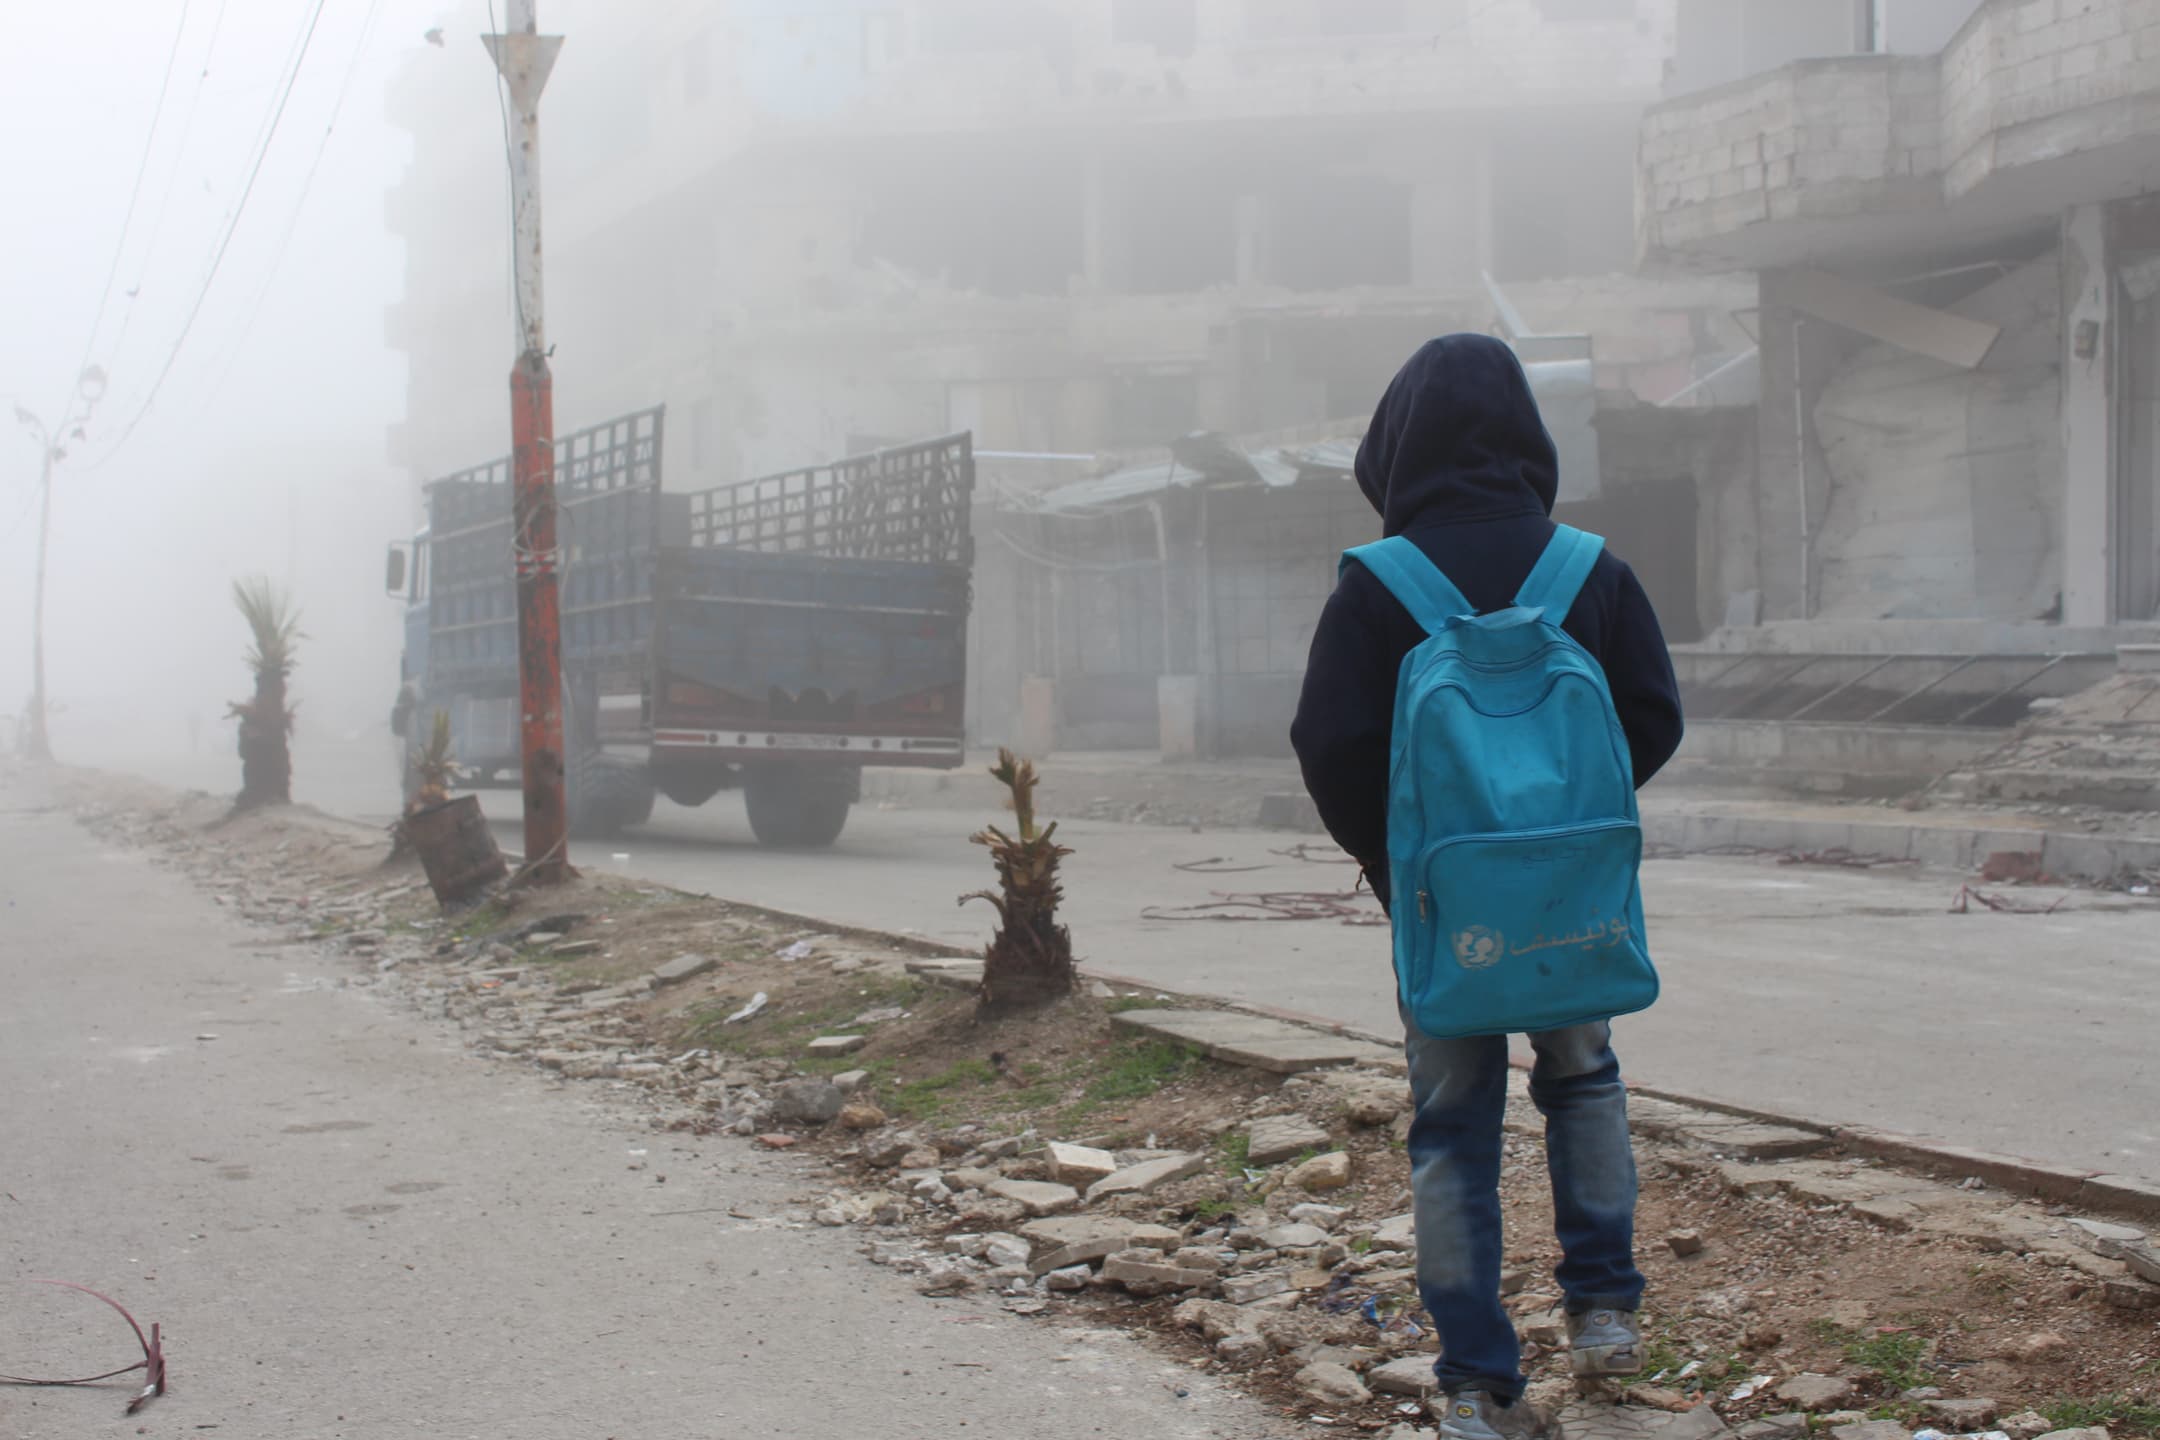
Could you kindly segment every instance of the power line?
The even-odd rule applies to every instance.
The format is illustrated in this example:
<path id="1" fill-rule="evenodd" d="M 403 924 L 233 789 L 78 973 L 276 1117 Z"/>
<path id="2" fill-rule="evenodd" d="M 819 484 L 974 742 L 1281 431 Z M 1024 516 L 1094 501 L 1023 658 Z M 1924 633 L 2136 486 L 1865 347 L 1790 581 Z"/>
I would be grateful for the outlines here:
<path id="1" fill-rule="evenodd" d="M 143 254 L 134 295 L 138 294 L 148 274 L 150 260 L 154 256 L 181 170 L 185 163 L 188 144 L 222 28 L 228 0 L 220 0 L 213 22 L 183 124 L 174 157 Z M 131 304 L 125 312 L 109 358 L 116 357 L 123 348 L 137 308 Z"/>
<path id="2" fill-rule="evenodd" d="M 86 468 L 94 470 L 109 462 L 121 449 L 153 407 L 157 397 L 173 369 L 210 292 L 245 211 L 305 59 L 307 51 L 327 0 L 316 0 L 301 39 L 298 56 L 270 114 L 268 125 L 228 224 L 212 256 L 209 271 L 144 401 L 120 432 L 109 450 Z"/>
<path id="3" fill-rule="evenodd" d="M 300 193 L 265 272 L 264 283 L 257 292 L 223 369 L 205 404 L 214 404 L 235 369 L 264 302 L 274 286 L 276 275 L 296 230 L 332 134 L 356 74 L 382 0 L 369 0 L 369 5 L 356 39 L 328 121 L 303 179 Z"/>
<path id="4" fill-rule="evenodd" d="M 177 25 L 171 42 L 151 120 L 112 257 L 81 358 L 71 375 L 69 396 L 57 410 L 59 430 L 65 431 L 82 376 L 89 366 L 97 335 L 105 316 L 147 174 L 192 0 L 183 0 Z"/>

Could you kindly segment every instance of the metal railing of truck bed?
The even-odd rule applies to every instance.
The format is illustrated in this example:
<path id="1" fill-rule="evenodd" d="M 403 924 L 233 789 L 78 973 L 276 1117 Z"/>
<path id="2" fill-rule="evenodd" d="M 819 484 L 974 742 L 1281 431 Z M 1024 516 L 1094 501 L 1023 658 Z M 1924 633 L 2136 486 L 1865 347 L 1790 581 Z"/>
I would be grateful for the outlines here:
<path id="1" fill-rule="evenodd" d="M 653 407 L 557 438 L 555 448 L 560 542 L 569 561 L 563 571 L 563 647 L 566 660 L 577 667 L 639 655 L 650 640 L 651 557 L 661 522 L 659 514 L 665 407 Z M 467 682 L 514 676 L 516 662 L 515 593 L 511 569 L 511 463 L 507 457 L 451 475 L 429 486 L 431 570 L 431 669 L 439 679 Z"/>
<path id="2" fill-rule="evenodd" d="M 959 566 L 970 564 L 969 514 L 975 477 L 970 435 L 958 434 L 934 440 L 893 447 L 823 465 L 747 481 L 691 495 L 689 540 L 694 547 Z"/>

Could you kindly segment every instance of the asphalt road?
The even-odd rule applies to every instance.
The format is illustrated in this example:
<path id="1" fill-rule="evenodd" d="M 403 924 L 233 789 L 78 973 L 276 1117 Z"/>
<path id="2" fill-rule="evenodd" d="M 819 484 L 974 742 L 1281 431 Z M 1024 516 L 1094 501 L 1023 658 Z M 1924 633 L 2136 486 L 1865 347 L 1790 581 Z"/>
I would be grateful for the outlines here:
<path id="1" fill-rule="evenodd" d="M 1651 863 L 1644 876 L 1653 950 L 1666 984 L 1659 1006 L 1616 1026 L 1623 1062 L 1637 1083 L 1834 1123 L 1861 1124 L 2088 1169 L 2160 1178 L 2160 904 L 2075 893 L 2056 914 L 1947 913 L 1960 880 L 1939 874 L 1790 867 L 1767 861 L 1721 859 Z M 1067 916 L 1084 964 L 1181 991 L 1253 1001 L 1390 1032 L 1396 1028 L 1384 931 L 1327 921 L 1247 922 L 1150 920 L 1151 911 L 1208 903 L 1220 892 L 1346 890 L 1348 869 L 1283 858 L 1294 836 L 1074 821 L 1059 828 L 1076 853 L 1067 863 Z M 574 847 L 578 864 L 620 868 L 688 889 L 869 928 L 913 933 L 971 954 L 987 939 L 992 911 L 955 900 L 992 880 L 986 855 L 965 838 L 976 818 L 959 811 L 859 808 L 833 852 L 785 855 L 757 849 L 732 793 L 697 811 L 661 804 L 652 824 L 614 844 Z M 496 792 L 484 800 L 494 816 L 515 817 L 518 797 Z M 1225 874 L 1178 869 L 1214 859 Z"/>
<path id="2" fill-rule="evenodd" d="M 851 1237 L 787 1224 L 788 1197 L 811 1187 L 787 1159 L 750 1153 L 740 1142 L 657 1136 L 598 1097 L 466 1056 L 449 1031 L 340 983 L 344 969 L 241 930 L 178 877 L 100 845 L 20 791 L 0 791 L 0 1274 L 0 1371 L 83 1374 L 132 1359 L 126 1326 L 91 1300 L 26 1284 L 50 1276 L 92 1284 L 164 1328 L 174 1393 L 123 1420 L 127 1388 L 0 1391 L 0 1438 L 210 1435 L 232 1440 L 413 1436 L 543 1440 L 1004 1436 L 1263 1437 L 1280 1433 L 1261 1410 L 1118 1335 L 1021 1321 L 982 1301 L 930 1302 L 853 1254 Z"/>

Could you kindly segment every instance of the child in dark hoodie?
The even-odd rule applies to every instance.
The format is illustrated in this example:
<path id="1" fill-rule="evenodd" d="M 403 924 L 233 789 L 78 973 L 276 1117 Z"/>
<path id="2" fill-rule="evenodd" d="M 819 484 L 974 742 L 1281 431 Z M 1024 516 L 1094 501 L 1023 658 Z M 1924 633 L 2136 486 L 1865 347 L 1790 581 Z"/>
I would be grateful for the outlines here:
<path id="1" fill-rule="evenodd" d="M 1554 533 L 1557 459 L 1519 361 L 1503 342 L 1479 335 L 1454 335 L 1425 344 L 1388 386 L 1356 459 L 1356 479 L 1382 518 L 1384 534 L 1408 536 L 1482 613 L 1508 607 Z M 1438 1376 L 1448 1397 L 1441 1430 L 1453 1440 L 1489 1440 L 1527 1428 L 1516 1334 L 1499 1296 L 1502 1247 L 1498 1189 L 1507 1064 L 1506 1036 L 1443 1040 L 1420 1034 L 1405 1016 L 1415 1114 L 1410 1138 L 1421 1294 L 1441 1336 Z M 1644 1284 L 1632 1258 L 1636 1176 L 1627 1130 L 1625 1094 L 1605 1023 L 1529 1037 L 1536 1054 L 1530 1092 L 1544 1115 L 1574 1372 L 1579 1376 L 1626 1375 L 1641 1368 L 1637 1309 Z M 1427 636 L 1390 592 L 1361 566 L 1346 568 L 1318 623 L 1292 737 L 1309 791 L 1332 837 L 1358 862 L 1384 905 L 1388 904 L 1387 796 L 1395 690 L 1402 659 Z M 1603 667 L 1641 786 L 1672 757 L 1683 733 L 1678 692 L 1665 642 L 1648 598 L 1626 564 L 1603 554 L 1562 626 Z"/>

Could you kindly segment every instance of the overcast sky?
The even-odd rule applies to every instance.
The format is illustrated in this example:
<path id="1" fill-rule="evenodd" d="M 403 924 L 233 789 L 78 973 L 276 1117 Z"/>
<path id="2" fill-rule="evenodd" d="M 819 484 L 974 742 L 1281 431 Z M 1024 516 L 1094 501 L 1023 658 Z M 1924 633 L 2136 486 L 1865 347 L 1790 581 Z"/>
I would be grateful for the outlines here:
<path id="1" fill-rule="evenodd" d="M 383 307 L 401 294 L 401 244 L 383 231 L 383 197 L 413 143 L 384 119 L 384 82 L 436 24 L 480 93 L 494 82 L 475 36 L 487 27 L 485 0 L 327 0 L 217 278 L 203 291 L 214 249 L 235 208 L 315 0 L 108 0 L 62 5 L 13 4 L 0 65 L 0 125 L 13 164 L 0 292 L 0 606 L 0 712 L 17 714 L 27 693 L 39 445 L 11 416 L 15 404 L 56 422 L 84 356 L 110 373 L 110 388 L 57 474 L 47 660 L 61 757 L 94 760 L 117 719 L 185 745 L 189 718 L 224 751 L 223 701 L 245 695 L 244 634 L 227 595 L 233 577 L 260 571 L 294 586 L 310 633 L 296 682 L 305 725 L 350 727 L 385 714 L 396 690 L 397 607 L 380 592 L 383 543 L 410 525 L 410 484 L 386 462 L 383 429 L 404 414 L 403 363 L 383 345 Z M 135 208 L 101 324 L 91 332 L 132 197 Z M 156 104 L 169 56 L 174 62 L 162 114 Z"/>

